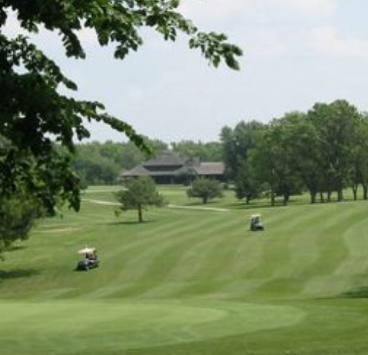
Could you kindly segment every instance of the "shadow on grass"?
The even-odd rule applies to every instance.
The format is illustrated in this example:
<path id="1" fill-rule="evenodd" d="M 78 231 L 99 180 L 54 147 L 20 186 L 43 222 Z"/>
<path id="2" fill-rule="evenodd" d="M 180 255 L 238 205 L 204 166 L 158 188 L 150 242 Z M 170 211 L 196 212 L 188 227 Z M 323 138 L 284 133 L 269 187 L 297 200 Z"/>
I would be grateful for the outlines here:
<path id="1" fill-rule="evenodd" d="M 8 248 L 7 251 L 8 252 L 16 252 L 14 251 L 22 250 L 26 248 L 25 246 L 12 246 Z"/>
<path id="2" fill-rule="evenodd" d="M 13 279 L 23 278 L 30 277 L 39 273 L 37 270 L 33 269 L 15 269 L 11 270 L 0 270 L 0 283 L 3 281 Z"/>
<path id="3" fill-rule="evenodd" d="M 223 205 L 223 207 L 227 207 L 233 209 L 243 210 L 262 209 L 270 209 L 287 207 L 310 206 L 316 206 L 330 204 L 341 203 L 337 201 L 325 202 L 317 202 L 312 204 L 308 201 L 292 199 L 285 205 L 282 201 L 276 201 L 274 205 L 271 205 L 270 201 L 251 201 L 248 205 L 244 202 L 240 201 L 233 203 Z"/>
<path id="4" fill-rule="evenodd" d="M 338 296 L 341 298 L 348 298 L 363 299 L 368 298 L 368 286 L 364 286 L 357 289 L 350 291 L 348 291 Z"/>
<path id="5" fill-rule="evenodd" d="M 137 220 L 129 220 L 125 221 L 121 221 L 108 223 L 111 225 L 144 225 L 157 222 L 155 221 L 157 220 L 144 220 L 141 222 L 140 222 Z"/>
<path id="6" fill-rule="evenodd" d="M 270 203 L 265 204 L 263 203 L 256 203 L 248 204 L 240 202 L 236 203 L 234 203 L 225 205 L 223 206 L 231 209 L 246 210 L 263 209 L 276 208 L 281 207 L 285 207 L 285 205 L 281 204 L 276 204 L 273 206 L 270 205 Z"/>

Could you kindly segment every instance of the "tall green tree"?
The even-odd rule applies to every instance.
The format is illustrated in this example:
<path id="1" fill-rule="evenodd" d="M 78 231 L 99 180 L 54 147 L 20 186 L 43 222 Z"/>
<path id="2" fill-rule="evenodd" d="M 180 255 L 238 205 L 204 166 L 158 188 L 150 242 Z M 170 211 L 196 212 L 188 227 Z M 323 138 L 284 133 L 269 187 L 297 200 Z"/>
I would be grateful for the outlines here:
<path id="1" fill-rule="evenodd" d="M 12 196 L 5 197 L 3 196 L 0 197 L 0 258 L 2 257 L 2 253 L 10 248 L 13 243 L 18 240 L 24 240 L 28 238 L 30 229 L 32 228 L 37 218 L 41 217 L 42 209 L 37 200 L 28 194 L 18 192 Z"/>
<path id="2" fill-rule="evenodd" d="M 239 170 L 243 167 L 247 159 L 249 151 L 254 148 L 258 138 L 258 136 L 264 125 L 261 123 L 253 120 L 248 122 L 240 121 L 233 129 L 226 126 L 222 128 L 220 136 L 223 147 L 223 158 L 226 168 L 226 173 L 229 179 L 234 181 L 238 179 Z"/>
<path id="3" fill-rule="evenodd" d="M 310 202 L 315 204 L 317 193 L 322 191 L 322 185 L 324 170 L 324 165 L 321 159 L 318 131 L 314 125 L 307 119 L 307 115 L 302 112 L 295 111 L 287 113 L 276 121 L 277 125 L 275 127 L 279 133 L 276 137 L 275 144 L 282 147 L 283 160 L 289 170 L 288 178 L 295 190 L 301 188 L 306 187 L 310 194 Z M 281 185 L 288 186 L 285 182 Z"/>
<path id="4" fill-rule="evenodd" d="M 318 129 L 316 127 L 308 118 L 306 113 L 298 112 L 292 112 L 285 115 L 284 118 L 289 126 L 289 135 L 288 144 L 291 148 L 293 167 L 295 173 L 299 176 L 309 193 L 311 203 L 316 203 L 317 193 L 322 194 L 324 188 L 325 174 L 325 162 L 324 162 L 320 152 L 321 148 Z"/>
<path id="5" fill-rule="evenodd" d="M 302 185 L 300 177 L 296 168 L 295 159 L 295 152 L 293 148 L 292 142 L 295 138 L 292 133 L 292 126 L 289 122 L 289 117 L 274 119 L 263 132 L 261 137 L 256 146 L 252 151 L 251 159 L 250 163 L 253 167 L 255 174 L 262 183 L 266 183 L 269 187 L 269 192 L 271 199 L 271 205 L 275 205 L 275 200 L 276 196 L 282 196 L 284 206 L 288 203 L 290 198 L 293 194 L 301 192 Z"/>
<path id="6" fill-rule="evenodd" d="M 143 210 L 151 206 L 161 206 L 164 204 L 164 200 L 162 196 L 158 193 L 154 180 L 148 176 L 144 176 L 137 179 L 130 180 L 125 184 L 125 188 L 116 193 L 117 201 L 121 204 L 120 209 L 124 211 L 133 209 L 137 210 L 138 216 L 138 221 L 143 223 Z"/>
<path id="7" fill-rule="evenodd" d="M 328 202 L 330 201 L 332 192 L 337 191 L 337 201 L 343 201 L 343 190 L 349 185 L 349 177 L 352 166 L 351 162 L 353 158 L 356 133 L 359 126 L 360 115 L 356 107 L 350 104 L 345 100 L 337 100 L 329 104 L 323 103 L 316 103 L 308 113 L 308 117 L 315 126 L 318 131 L 319 143 L 319 153 L 321 157 L 321 161 L 324 165 L 327 195 Z"/>
<path id="8" fill-rule="evenodd" d="M 241 162 L 241 166 L 237 175 L 234 183 L 235 187 L 234 186 L 235 194 L 236 198 L 240 200 L 245 200 L 245 204 L 249 204 L 251 200 L 255 199 L 261 196 L 263 186 L 255 174 L 252 163 L 251 156 L 251 149 L 248 153 L 246 160 Z"/>
<path id="9" fill-rule="evenodd" d="M 354 144 L 352 154 L 352 158 L 351 162 L 352 166 L 350 172 L 350 185 L 353 192 L 354 200 L 358 199 L 357 192 L 358 194 L 358 188 L 361 184 L 363 192 L 362 197 L 366 201 L 368 198 L 368 142 L 367 138 L 368 134 L 368 113 L 362 113 L 361 116 L 354 140 Z"/>

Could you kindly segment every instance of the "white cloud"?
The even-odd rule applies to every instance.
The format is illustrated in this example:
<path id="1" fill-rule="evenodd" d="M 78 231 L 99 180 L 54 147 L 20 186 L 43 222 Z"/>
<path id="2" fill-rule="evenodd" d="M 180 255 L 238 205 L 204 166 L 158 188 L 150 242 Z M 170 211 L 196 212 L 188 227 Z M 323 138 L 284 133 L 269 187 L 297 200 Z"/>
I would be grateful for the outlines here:
<path id="1" fill-rule="evenodd" d="M 281 7 L 289 11 L 302 15 L 310 15 L 319 17 L 324 16 L 329 16 L 335 13 L 337 8 L 337 4 L 335 0 L 273 0 L 269 0 L 268 3 L 275 3 Z"/>
<path id="2" fill-rule="evenodd" d="M 189 18 L 204 20 L 221 20 L 242 15 L 242 16 L 263 19 L 270 17 L 283 17 L 291 15 L 302 17 L 314 17 L 318 18 L 332 16 L 337 8 L 336 0 L 247 0 L 207 0 L 200 2 L 186 0 L 180 7 Z"/>
<path id="3" fill-rule="evenodd" d="M 265 58 L 294 57 L 302 57 L 306 55 L 311 55 L 319 57 L 332 57 L 337 60 L 344 58 L 348 58 L 356 60 L 368 60 L 368 40 L 358 38 L 348 37 L 334 27 L 310 27 L 298 29 L 292 32 L 282 29 L 266 29 L 254 34 L 252 40 L 246 44 L 248 56 Z"/>
<path id="4" fill-rule="evenodd" d="M 317 28 L 312 31 L 309 36 L 309 43 L 312 49 L 320 53 L 331 56 L 348 57 L 353 57 L 359 59 L 368 59 L 368 41 L 358 39 L 350 38 L 341 38 L 337 30 L 331 27 L 324 27 L 320 28 Z"/>
<path id="5" fill-rule="evenodd" d="M 288 34 L 282 34 L 276 31 L 263 31 L 265 32 L 258 33 L 250 43 L 246 46 L 248 55 L 254 57 L 261 57 L 265 58 L 276 57 L 280 57 L 286 55 L 290 52 L 290 46 L 292 46 L 293 41 Z"/>

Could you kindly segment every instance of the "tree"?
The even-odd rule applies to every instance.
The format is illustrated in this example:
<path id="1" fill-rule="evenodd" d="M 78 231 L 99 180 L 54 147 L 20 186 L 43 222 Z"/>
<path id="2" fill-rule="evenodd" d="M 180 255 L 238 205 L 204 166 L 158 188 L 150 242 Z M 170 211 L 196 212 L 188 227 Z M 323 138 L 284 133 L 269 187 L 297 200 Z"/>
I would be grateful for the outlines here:
<path id="1" fill-rule="evenodd" d="M 228 178 L 234 181 L 239 180 L 239 173 L 244 177 L 244 173 L 240 172 L 241 168 L 244 167 L 250 150 L 255 147 L 258 138 L 260 133 L 264 127 L 262 123 L 255 121 L 251 121 L 247 122 L 241 121 L 232 129 L 226 126 L 221 130 L 221 141 L 223 145 L 223 159 L 226 167 L 226 171 Z"/>
<path id="2" fill-rule="evenodd" d="M 343 189 L 347 187 L 352 166 L 351 162 L 354 158 L 354 149 L 356 134 L 361 117 L 356 107 L 343 100 L 337 100 L 329 104 L 321 103 L 316 103 L 308 113 L 308 118 L 314 124 L 318 131 L 320 150 L 320 154 L 325 165 L 326 179 L 327 198 L 330 202 L 332 192 L 337 191 L 337 201 L 343 201 Z"/>
<path id="3" fill-rule="evenodd" d="M 80 182 L 78 176 L 72 172 L 69 153 L 74 153 L 75 141 L 88 138 L 90 134 L 83 123 L 85 120 L 102 122 L 123 133 L 141 149 L 150 151 L 144 140 L 130 125 L 107 113 L 101 102 L 77 100 L 60 92 L 77 91 L 77 85 L 63 74 L 56 62 L 47 57 L 27 36 L 20 34 L 14 38 L 5 35 L 3 30 L 11 13 L 15 14 L 20 27 L 32 35 L 36 34 L 41 30 L 55 31 L 59 34 L 67 57 L 83 59 L 86 55 L 79 38 L 81 28 L 93 29 L 101 46 L 113 45 L 115 58 L 124 59 L 131 51 L 135 51 L 144 43 L 138 32 L 144 27 L 149 27 L 161 34 L 165 40 L 175 41 L 179 32 L 188 36 L 189 48 L 198 48 L 206 59 L 216 67 L 223 61 L 232 69 L 239 69 L 237 58 L 242 54 L 240 48 L 227 42 L 225 35 L 212 32 L 208 33 L 201 32 L 194 24 L 178 12 L 180 0 L 87 0 L 83 1 L 63 0 L 37 0 L 33 1 L 17 0 L 2 0 L 0 7 L 0 135 L 8 141 L 7 150 L 1 150 L 1 159 L 0 196 L 13 196 L 19 188 L 15 182 L 22 182 L 22 193 L 31 195 L 35 193 L 31 186 L 35 184 L 33 173 L 37 175 L 38 192 L 42 195 L 41 201 L 46 203 L 48 209 L 61 200 L 69 201 L 69 206 L 76 210 L 80 209 Z M 62 154 L 54 148 L 54 142 L 63 146 L 69 151 Z"/>
<path id="4" fill-rule="evenodd" d="M 208 203 L 209 200 L 214 198 L 223 196 L 221 183 L 219 181 L 210 179 L 203 178 L 199 178 L 194 180 L 191 186 L 187 191 L 187 196 L 191 198 L 201 198 L 204 204 Z"/>
<path id="5" fill-rule="evenodd" d="M 256 198 L 260 196 L 263 187 L 258 180 L 254 173 L 252 164 L 249 156 L 251 156 L 250 151 L 247 160 L 242 162 L 234 184 L 235 184 L 235 195 L 237 199 L 241 200 L 245 199 L 245 203 L 249 204 L 251 200 Z"/>
<path id="6" fill-rule="evenodd" d="M 53 146 L 49 156 L 53 159 L 46 159 L 42 156 L 38 159 L 36 159 L 25 152 L 15 148 L 9 141 L 0 136 L 0 253 L 9 248 L 14 240 L 18 240 L 26 239 L 29 231 L 37 218 L 46 215 L 54 215 L 56 208 L 63 200 L 67 200 L 76 207 L 79 201 L 74 200 L 74 195 L 73 190 L 76 186 L 73 182 L 78 181 L 74 174 L 69 167 L 70 161 L 70 156 L 64 152 L 58 146 Z M 13 164 L 17 161 L 16 165 Z"/>
<path id="7" fill-rule="evenodd" d="M 353 192 L 354 200 L 357 200 L 357 192 L 359 184 L 361 184 L 363 189 L 363 193 L 362 198 L 367 201 L 368 197 L 368 142 L 366 138 L 368 133 L 368 113 L 362 113 L 361 117 L 354 141 L 354 144 L 352 152 L 353 157 L 352 160 L 352 167 L 350 171 L 350 184 L 352 188 Z"/>
<path id="8" fill-rule="evenodd" d="M 72 168 L 76 171 L 78 175 L 86 185 L 110 185 L 115 183 L 120 169 L 119 165 L 114 162 L 114 157 L 107 154 L 103 154 L 103 147 L 106 145 L 96 142 L 76 146 L 76 151 L 75 158 L 72 163 Z"/>
<path id="9" fill-rule="evenodd" d="M 281 119 L 288 125 L 287 136 L 287 143 L 291 156 L 291 160 L 294 172 L 303 182 L 310 195 L 310 202 L 315 204 L 318 191 L 322 195 L 324 178 L 325 167 L 324 162 L 321 156 L 321 149 L 318 128 L 308 119 L 307 114 L 300 112 L 291 112 L 284 115 Z"/>
<path id="10" fill-rule="evenodd" d="M 3 251 L 8 250 L 14 241 L 27 239 L 30 230 L 34 224 L 35 220 L 42 214 L 41 208 L 37 202 L 37 200 L 27 195 L 18 193 L 11 197 L 0 197 L 0 258 Z"/>
<path id="11" fill-rule="evenodd" d="M 164 202 L 163 197 L 157 192 L 155 183 L 153 179 L 147 176 L 134 179 L 127 182 L 124 189 L 116 193 L 117 202 L 121 203 L 120 210 L 127 211 L 125 210 L 136 209 L 138 213 L 138 221 L 143 223 L 143 210 L 150 206 L 162 206 Z"/>
<path id="12" fill-rule="evenodd" d="M 264 131 L 256 146 L 252 151 L 250 163 L 253 169 L 255 175 L 260 182 L 268 184 L 269 188 L 269 192 L 271 199 L 271 205 L 274 206 L 276 196 L 282 196 L 284 206 L 288 203 L 291 195 L 297 193 L 301 193 L 301 180 L 295 167 L 295 157 L 292 142 L 295 138 L 292 134 L 287 118 L 285 119 L 274 119 Z"/>

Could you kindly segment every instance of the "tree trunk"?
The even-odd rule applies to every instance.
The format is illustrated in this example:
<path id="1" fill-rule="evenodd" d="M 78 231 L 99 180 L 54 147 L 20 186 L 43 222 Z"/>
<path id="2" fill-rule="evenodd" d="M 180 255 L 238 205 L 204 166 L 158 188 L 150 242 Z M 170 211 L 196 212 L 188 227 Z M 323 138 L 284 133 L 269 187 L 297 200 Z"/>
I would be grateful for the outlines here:
<path id="1" fill-rule="evenodd" d="M 364 181 L 362 184 L 363 188 L 363 200 L 367 200 L 368 198 L 368 182 Z"/>
<path id="2" fill-rule="evenodd" d="M 271 193 L 271 206 L 275 206 L 275 194 L 272 188 Z"/>
<path id="3" fill-rule="evenodd" d="M 332 191 L 329 190 L 327 193 L 327 202 L 331 202 Z"/>
<path id="4" fill-rule="evenodd" d="M 142 207 L 139 203 L 138 208 L 138 220 L 140 223 L 143 222 L 143 218 Z"/>
<path id="5" fill-rule="evenodd" d="M 343 191 L 344 190 L 340 189 L 337 191 L 337 200 L 338 202 L 342 202 L 344 200 Z"/>
<path id="6" fill-rule="evenodd" d="M 310 191 L 310 202 L 311 204 L 315 204 L 316 202 L 316 196 L 318 194 L 314 191 Z"/>
<path id="7" fill-rule="evenodd" d="M 357 194 L 358 186 L 357 184 L 353 184 L 352 188 L 354 201 L 357 201 Z"/>

